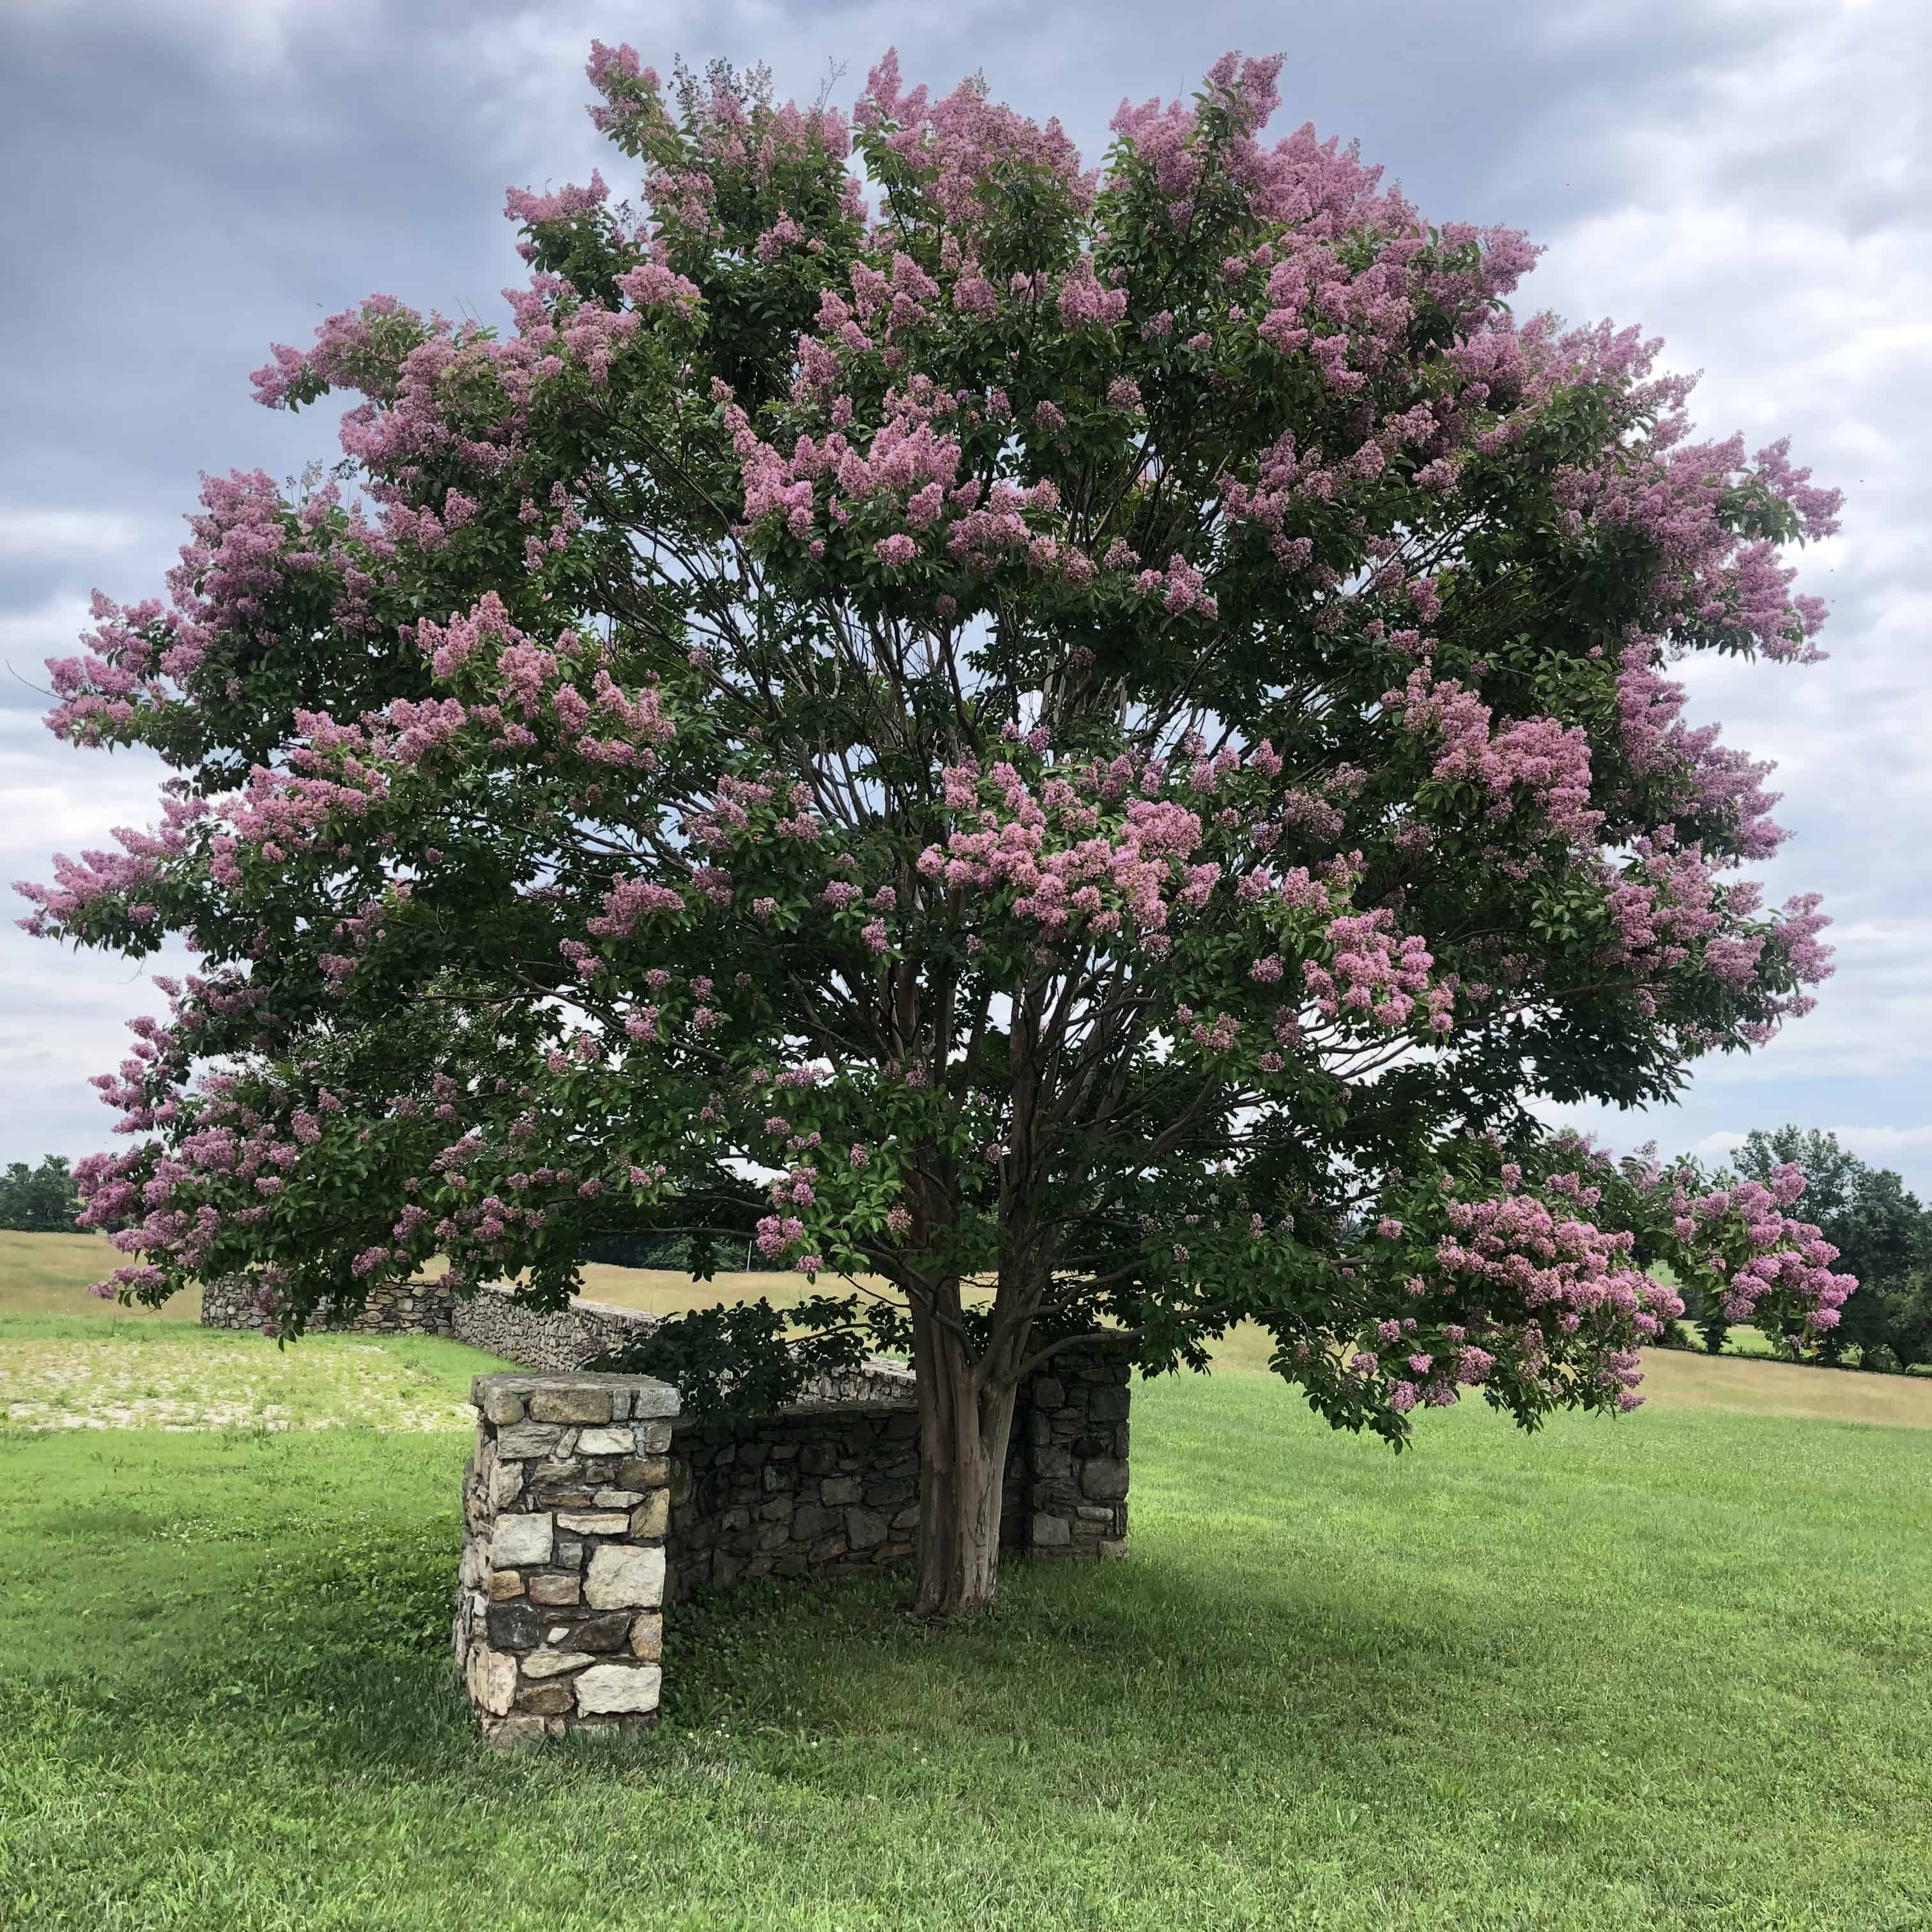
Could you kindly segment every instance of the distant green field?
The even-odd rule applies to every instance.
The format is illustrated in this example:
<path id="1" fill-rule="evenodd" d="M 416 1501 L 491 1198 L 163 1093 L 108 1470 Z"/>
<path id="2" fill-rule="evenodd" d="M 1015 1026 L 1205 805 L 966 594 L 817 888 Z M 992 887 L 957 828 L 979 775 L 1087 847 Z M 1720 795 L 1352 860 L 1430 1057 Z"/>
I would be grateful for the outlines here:
<path id="1" fill-rule="evenodd" d="M 1476 1406 L 1429 1418 L 1410 1454 L 1334 1434 L 1250 1364 L 1136 1389 L 1130 1558 L 1100 1569 L 1010 1567 L 996 1616 L 975 1628 L 932 1630 L 905 1618 L 898 1580 L 743 1591 L 678 1611 L 667 1634 L 665 1721 L 641 1746 L 581 1745 L 503 1760 L 478 1743 L 448 1674 L 466 1381 L 489 1359 L 453 1342 L 330 1336 L 290 1348 L 179 1324 L 42 1315 L 0 1318 L 0 1401 L 35 1419 L 0 1436 L 0 1926 L 321 1932 L 600 1932 L 614 1928 L 1222 1932 L 1222 1928 L 1918 1928 L 1932 1923 L 1932 1432 L 1808 1418 L 1806 1407 L 1921 1384 L 1744 1360 L 1657 1357 L 1654 1406 L 1619 1421 L 1567 1418 L 1526 1438 Z M 0 1276 L 0 1304 L 49 1292 Z"/>

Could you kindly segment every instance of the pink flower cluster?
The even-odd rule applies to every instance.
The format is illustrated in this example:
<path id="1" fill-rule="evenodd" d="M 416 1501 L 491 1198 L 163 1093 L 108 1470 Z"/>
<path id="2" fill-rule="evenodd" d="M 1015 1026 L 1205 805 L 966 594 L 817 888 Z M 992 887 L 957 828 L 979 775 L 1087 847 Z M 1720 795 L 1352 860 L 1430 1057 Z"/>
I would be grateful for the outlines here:
<path id="1" fill-rule="evenodd" d="M 1670 1204 L 1676 1236 L 1718 1281 L 1720 1311 L 1730 1322 L 1750 1322 L 1766 1300 L 1808 1336 L 1816 1336 L 1839 1324 L 1842 1306 L 1856 1286 L 1855 1277 L 1832 1272 L 1839 1251 L 1824 1238 L 1817 1226 L 1797 1220 L 1786 1211 L 1804 1190 L 1804 1177 L 1794 1165 L 1778 1169 L 1769 1188 L 1754 1182 L 1693 1196 L 1680 1184 L 1672 1187 Z"/>
<path id="2" fill-rule="evenodd" d="M 1580 727 L 1565 727 L 1547 716 L 1520 719 L 1492 730 L 1493 713 L 1475 695 L 1452 680 L 1436 680 L 1426 668 L 1418 668 L 1403 689 L 1384 694 L 1384 704 L 1412 732 L 1433 731 L 1442 746 L 1431 775 L 1438 783 L 1467 778 L 1479 785 L 1491 799 L 1489 816 L 1498 819 L 1509 814 L 1514 792 L 1525 793 L 1555 830 L 1581 846 L 1593 844 L 1603 822 L 1603 813 L 1591 808 L 1591 763 L 1587 738 Z"/>
<path id="3" fill-rule="evenodd" d="M 903 412 L 888 420 L 862 452 L 837 430 L 819 442 L 801 436 L 788 459 L 758 438 L 743 411 L 730 404 L 724 412 L 743 476 L 745 519 L 748 524 L 776 513 L 794 538 L 806 538 L 824 527 L 815 513 L 814 483 L 822 479 L 828 488 L 826 522 L 836 526 L 850 520 L 854 509 L 876 497 L 888 498 L 911 530 L 923 530 L 940 518 L 950 497 L 955 510 L 970 510 L 982 493 L 976 481 L 955 490 L 961 455 L 959 443 L 934 431 L 931 422 Z"/>
<path id="4" fill-rule="evenodd" d="M 1664 676 L 1658 668 L 1660 646 L 1648 637 L 1632 640 L 1619 662 L 1616 695 L 1622 750 L 1629 764 L 1639 774 L 1682 773 L 1683 810 L 1717 821 L 1720 834 L 1742 860 L 1771 857 L 1787 836 L 1769 818 L 1779 796 L 1763 789 L 1762 782 L 1774 766 L 1720 743 L 1718 725 L 1689 728 L 1681 720 L 1688 692 L 1682 684 Z"/>
<path id="5" fill-rule="evenodd" d="M 1336 917 L 1328 927 L 1328 940 L 1334 950 L 1328 968 L 1311 962 L 1304 967 L 1304 981 L 1319 1014 L 1330 1020 L 1344 1012 L 1370 1016 L 1380 1025 L 1393 1028 L 1406 1025 L 1420 994 L 1424 997 L 1428 1030 L 1432 1035 L 1446 1034 L 1454 1027 L 1454 988 L 1430 984 L 1430 970 L 1435 962 L 1423 938 L 1413 934 L 1396 938 L 1393 914 L 1379 907 L 1366 914 Z"/>
<path id="6" fill-rule="evenodd" d="M 156 918 L 156 908 L 146 898 L 168 861 L 182 858 L 190 850 L 190 829 L 209 812 L 206 800 L 163 797 L 163 825 L 153 832 L 116 827 L 112 835 L 122 848 L 120 851 L 86 850 L 77 862 L 62 854 L 54 856 L 55 883 L 52 886 L 16 881 L 14 888 L 36 908 L 19 924 L 35 935 L 81 932 L 100 917 L 117 908 L 135 926 L 149 924 Z"/>
<path id="7" fill-rule="evenodd" d="M 231 697 L 229 662 L 239 646 L 256 634 L 272 634 L 291 599 L 314 600 L 323 592 L 331 620 L 351 632 L 368 628 L 368 600 L 375 585 L 369 568 L 390 546 L 358 509 L 338 513 L 332 484 L 314 493 L 297 512 L 284 506 L 272 479 L 260 471 L 202 478 L 200 512 L 190 518 L 190 538 L 168 574 L 170 607 L 152 599 L 123 609 L 96 592 L 91 608 L 95 625 L 81 656 L 46 661 L 58 703 L 46 721 L 56 735 L 88 745 L 123 742 L 135 736 L 142 715 L 181 701 L 181 693 L 202 691 L 217 701 Z"/>
<path id="8" fill-rule="evenodd" d="M 496 592 L 487 591 L 470 614 L 454 616 L 446 626 L 423 619 L 416 626 L 416 640 L 439 680 L 460 683 L 476 694 L 466 716 L 493 734 L 488 742 L 497 749 L 535 744 L 529 725 L 548 712 L 572 751 L 595 764 L 650 770 L 656 763 L 657 749 L 676 736 L 675 721 L 664 711 L 660 692 L 648 685 L 633 697 L 619 687 L 600 661 L 601 646 L 573 630 L 560 632 L 554 649 L 538 645 L 515 626 Z M 444 731 L 462 722 L 461 707 L 445 704 L 436 715 Z M 420 727 L 422 714 L 391 706 L 388 722 Z M 398 755 L 412 742 L 406 729 L 403 737 L 391 741 Z M 578 685 L 587 669 L 588 695 Z"/>
<path id="9" fill-rule="evenodd" d="M 892 50 L 872 70 L 854 116 L 861 129 L 880 130 L 886 149 L 912 169 L 920 188 L 955 230 L 965 230 L 992 209 L 979 200 L 982 184 L 994 182 L 1005 166 L 1037 168 L 1060 183 L 1079 206 L 1090 200 L 1096 176 L 1080 172 L 1080 157 L 1056 118 L 1040 128 L 1007 107 L 990 101 L 983 80 L 964 81 L 950 94 L 934 101 L 923 84 L 904 92 L 896 50 Z"/>

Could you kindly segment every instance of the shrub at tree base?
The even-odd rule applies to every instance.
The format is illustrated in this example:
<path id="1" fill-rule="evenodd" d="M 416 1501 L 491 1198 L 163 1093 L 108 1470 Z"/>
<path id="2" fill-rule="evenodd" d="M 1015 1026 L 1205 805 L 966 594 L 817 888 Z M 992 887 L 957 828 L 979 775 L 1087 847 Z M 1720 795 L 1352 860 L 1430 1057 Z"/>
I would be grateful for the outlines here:
<path id="1" fill-rule="evenodd" d="M 166 603 L 98 604 L 88 654 L 56 665 L 63 736 L 153 746 L 176 769 L 157 826 L 29 888 L 40 931 L 140 956 L 180 933 L 202 962 L 103 1091 L 141 1139 L 87 1168 L 88 1216 L 137 1256 L 112 1286 L 153 1299 L 197 1271 L 254 1269 L 272 1328 L 446 1253 L 460 1283 L 524 1270 L 530 1296 L 560 1300 L 589 1240 L 624 1234 L 753 1238 L 765 1262 L 892 1288 L 815 1297 L 785 1318 L 666 1333 L 681 1373 L 728 1394 L 730 1348 L 779 1366 L 909 1347 L 922 1398 L 921 1609 L 958 1613 L 990 1601 L 1014 1388 L 1072 1337 L 1124 1329 L 1148 1370 L 1202 1362 L 1205 1342 L 1246 1317 L 1273 1334 L 1276 1367 L 1334 1424 L 1404 1441 L 1414 1414 L 1474 1388 L 1527 1426 L 1556 1407 L 1633 1407 L 1640 1345 L 1681 1306 L 1648 1264 L 1804 1337 L 1828 1334 L 1851 1283 L 1792 1206 L 1801 1176 L 1724 1190 L 1542 1133 L 1529 1101 L 1667 1100 L 1697 1056 L 1762 1042 L 1827 970 L 1814 899 L 1770 911 L 1731 869 L 1775 848 L 1762 766 L 1685 722 L 1666 662 L 1690 650 L 1803 661 L 1822 612 L 1792 595 L 1780 545 L 1832 530 L 1838 500 L 1772 447 L 1688 440 L 1682 380 L 1634 332 L 1517 320 L 1505 303 L 1535 252 L 1514 232 L 1430 224 L 1357 156 L 1307 130 L 1264 146 L 1280 62 L 1222 60 L 1192 104 L 1123 107 L 1102 170 L 970 82 L 940 99 L 878 66 L 854 113 L 774 105 L 766 75 L 657 76 L 600 44 L 593 118 L 643 173 L 640 202 L 614 205 L 603 183 L 508 198 L 532 273 L 503 335 L 373 296 L 257 373 L 261 400 L 290 410 L 346 392 L 341 478 L 283 494 L 258 472 L 208 482 Z"/>

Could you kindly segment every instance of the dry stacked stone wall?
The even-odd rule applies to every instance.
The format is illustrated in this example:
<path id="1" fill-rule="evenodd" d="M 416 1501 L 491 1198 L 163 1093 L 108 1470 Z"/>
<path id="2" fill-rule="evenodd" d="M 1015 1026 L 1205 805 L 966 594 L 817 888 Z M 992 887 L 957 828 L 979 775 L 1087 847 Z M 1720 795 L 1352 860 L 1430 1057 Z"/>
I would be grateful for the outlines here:
<path id="1" fill-rule="evenodd" d="M 640 1333 L 656 1326 L 658 1318 L 645 1312 L 574 1298 L 562 1309 L 544 1312 L 519 1304 L 503 1288 L 485 1286 L 456 1304 L 454 1331 L 458 1339 L 507 1360 L 550 1373 L 566 1373 L 624 1346 Z"/>
<path id="2" fill-rule="evenodd" d="M 449 1337 L 460 1334 L 460 1306 L 451 1288 L 440 1282 L 418 1282 L 372 1288 L 363 1307 L 346 1316 L 331 1313 L 326 1304 L 310 1327 L 332 1331 L 410 1334 Z M 260 1329 L 265 1321 L 252 1277 L 241 1274 L 205 1283 L 202 1288 L 200 1324 L 224 1329 Z"/>
<path id="3" fill-rule="evenodd" d="M 919 1445 L 915 1384 L 910 1372 L 874 1366 L 866 1380 L 890 1399 L 814 1402 L 753 1422 L 708 1423 L 682 1417 L 673 1430 L 669 1588 L 671 1600 L 752 1577 L 800 1576 L 825 1567 L 871 1569 L 908 1560 L 916 1547 L 919 1516 Z M 1115 1557 L 1126 1553 L 1130 1364 L 1124 1346 L 1092 1343 L 1064 1352 L 1019 1390 L 1004 1477 L 1002 1546 L 1049 1559 Z"/>
<path id="4" fill-rule="evenodd" d="M 880 1358 L 873 1358 L 855 1370 L 819 1375 L 808 1380 L 802 1387 L 797 1406 L 804 1407 L 851 1402 L 875 1402 L 916 1406 L 916 1382 L 913 1370 Z"/>
<path id="5" fill-rule="evenodd" d="M 452 1337 L 526 1368 L 548 1373 L 567 1373 L 623 1346 L 662 1318 L 648 1312 L 574 1298 L 562 1309 L 544 1311 L 518 1304 L 506 1287 L 485 1286 L 464 1298 L 440 1281 L 373 1288 L 363 1308 L 345 1319 L 324 1313 L 311 1327 L 334 1331 L 407 1333 Z M 876 1359 L 854 1370 L 812 1378 L 800 1399 L 808 1403 L 915 1400 L 911 1370 Z M 250 1277 L 238 1275 L 211 1282 L 202 1292 L 202 1325 L 230 1329 L 258 1329 L 263 1319 Z"/>
<path id="6" fill-rule="evenodd" d="M 877 1359 L 854 1371 L 813 1380 L 793 1413 L 740 1426 L 729 1436 L 687 1420 L 679 1430 L 682 1589 L 725 1582 L 741 1576 L 793 1575 L 827 1564 L 867 1567 L 902 1560 L 916 1539 L 906 1513 L 916 1504 L 916 1383 L 910 1370 Z M 1016 1403 L 1006 1474 L 1004 1541 L 1040 1556 L 1098 1556 L 1122 1553 L 1126 1534 L 1130 1397 L 1127 1353 L 1120 1345 L 1092 1342 L 1064 1350 L 1022 1387 Z M 487 1288 L 462 1298 L 441 1282 L 376 1287 L 354 1316 L 316 1325 L 356 1331 L 452 1336 L 538 1372 L 567 1376 L 656 1324 L 650 1313 L 579 1299 L 548 1312 L 519 1306 L 505 1288 Z M 202 1321 L 210 1327 L 254 1328 L 262 1321 L 248 1276 L 232 1277 L 204 1287 Z"/>
<path id="7" fill-rule="evenodd" d="M 484 1287 L 455 1304 L 453 1331 L 457 1338 L 509 1361 L 549 1373 L 567 1373 L 622 1347 L 658 1324 L 662 1318 L 647 1312 L 574 1298 L 562 1309 L 543 1312 L 517 1304 L 503 1287 Z M 815 1378 L 807 1384 L 801 1400 L 812 1402 L 915 1400 L 911 1371 L 875 1360 L 855 1370 Z"/>
<path id="8" fill-rule="evenodd" d="M 464 1542 L 454 1630 L 456 1668 L 488 1735 L 506 1744 L 589 1727 L 637 1728 L 652 1721 L 659 1698 L 663 1608 L 700 1592 L 760 1576 L 797 1577 L 825 1568 L 869 1570 L 908 1562 L 917 1547 L 920 1466 L 916 1386 L 908 1371 L 878 1363 L 849 1378 L 827 1378 L 806 1401 L 781 1414 L 725 1424 L 681 1416 L 676 1390 L 648 1378 L 586 1372 L 497 1374 L 476 1378 L 477 1447 L 464 1480 Z M 1114 1558 L 1126 1553 L 1130 1357 L 1124 1345 L 1090 1342 L 1060 1352 L 1019 1390 L 1004 1474 L 1003 1544 L 1046 1560 Z"/>
<path id="9" fill-rule="evenodd" d="M 796 1577 L 824 1567 L 872 1568 L 907 1560 L 915 1550 L 920 1513 L 917 1410 L 902 1402 L 860 1402 L 809 1407 L 745 1424 L 705 1424 L 685 1418 L 672 1432 L 670 1592 L 674 1601 L 702 1590 L 764 1576 Z"/>
<path id="10" fill-rule="evenodd" d="M 464 1539 L 453 1632 L 455 1667 L 488 1736 L 507 1744 L 583 1730 L 640 1730 L 654 1723 L 660 1696 L 662 1625 L 670 1509 L 669 1449 L 680 1400 L 676 1390 L 647 1378 L 578 1373 L 560 1376 L 499 1374 L 477 1378 L 472 1392 L 478 1415 L 475 1454 L 464 1474 Z"/>
<path id="11" fill-rule="evenodd" d="M 641 1330 L 655 1325 L 657 1318 L 646 1312 L 574 1298 L 563 1309 L 545 1312 L 518 1305 L 506 1288 L 486 1287 L 460 1298 L 445 1282 L 420 1282 L 372 1288 L 363 1308 L 345 1318 L 324 1311 L 310 1327 L 337 1331 L 424 1334 L 458 1339 L 511 1361 L 550 1372 L 566 1372 L 622 1345 Z M 238 1329 L 259 1328 L 263 1319 L 251 1279 L 243 1274 L 204 1285 L 200 1320 L 204 1326 Z"/>
<path id="12" fill-rule="evenodd" d="M 1023 1546 L 1036 1557 L 1084 1558 L 1124 1556 L 1127 1528 L 1131 1357 L 1128 1345 L 1100 1342 L 1069 1348 L 1051 1359 L 1044 1371 L 1022 1384 L 1012 1428 L 1016 1442 L 1024 1440 Z"/>
<path id="13" fill-rule="evenodd" d="M 324 1311 L 311 1328 L 332 1331 L 409 1333 L 453 1337 L 524 1367 L 549 1373 L 568 1373 L 626 1345 L 662 1318 L 644 1311 L 574 1298 L 564 1308 L 544 1312 L 516 1303 L 506 1288 L 487 1286 L 465 1298 L 440 1281 L 372 1288 L 364 1307 L 345 1318 Z M 806 1385 L 800 1400 L 812 1403 L 914 1400 L 911 1370 L 876 1359 L 854 1370 L 814 1378 Z M 212 1282 L 202 1289 L 201 1324 L 227 1329 L 257 1329 L 264 1320 L 250 1277 L 240 1275 Z"/>

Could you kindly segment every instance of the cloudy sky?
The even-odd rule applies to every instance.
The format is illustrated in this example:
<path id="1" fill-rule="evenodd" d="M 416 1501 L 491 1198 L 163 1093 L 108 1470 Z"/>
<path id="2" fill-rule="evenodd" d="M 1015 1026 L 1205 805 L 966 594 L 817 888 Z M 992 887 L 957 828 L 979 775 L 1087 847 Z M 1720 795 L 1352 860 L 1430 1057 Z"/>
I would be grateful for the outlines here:
<path id="1" fill-rule="evenodd" d="M 661 68 L 675 55 L 769 61 L 783 91 L 808 94 L 838 63 L 848 101 L 880 50 L 896 42 L 908 75 L 944 84 L 982 69 L 997 94 L 1036 118 L 1056 112 L 1092 155 L 1120 98 L 1184 92 L 1222 50 L 1288 50 L 1280 133 L 1304 119 L 1360 142 L 1430 217 L 1525 226 L 1548 250 L 1525 298 L 1579 320 L 1609 315 L 1664 336 L 1672 367 L 1701 370 L 1700 428 L 1793 438 L 1796 455 L 1848 493 L 1844 535 L 1804 555 L 1804 578 L 1833 606 L 1824 665 L 1696 668 L 1698 715 L 1779 767 L 1792 842 L 1765 874 L 1774 892 L 1821 890 L 1835 916 L 1839 968 L 1814 1014 L 1757 1055 L 1707 1066 L 1679 1108 L 1582 1120 L 1610 1142 L 1718 1150 L 1752 1125 L 1825 1126 L 1932 1192 L 1932 8 L 1907 0 L 1369 0 L 1290 7 L 1246 0 L 947 0 L 884 6 L 766 0 L 518 5 L 478 0 L 12 0 L 0 25 L 1 219 L 12 288 L 0 324 L 0 881 L 47 876 L 46 856 L 150 819 L 157 771 L 135 756 L 70 751 L 40 726 L 44 658 L 69 650 L 92 586 L 127 599 L 158 591 L 200 471 L 260 466 L 286 475 L 333 447 L 324 416 L 273 416 L 250 403 L 245 377 L 272 339 L 304 344 L 321 316 L 374 291 L 494 320 L 518 266 L 500 212 L 504 187 L 584 179 L 594 162 L 625 187 L 583 114 L 588 40 L 628 39 Z M 84 1082 L 121 1057 L 124 1018 L 158 1004 L 141 970 L 28 939 L 0 932 L 0 1160 L 94 1149 L 108 1121 Z"/>

